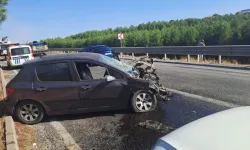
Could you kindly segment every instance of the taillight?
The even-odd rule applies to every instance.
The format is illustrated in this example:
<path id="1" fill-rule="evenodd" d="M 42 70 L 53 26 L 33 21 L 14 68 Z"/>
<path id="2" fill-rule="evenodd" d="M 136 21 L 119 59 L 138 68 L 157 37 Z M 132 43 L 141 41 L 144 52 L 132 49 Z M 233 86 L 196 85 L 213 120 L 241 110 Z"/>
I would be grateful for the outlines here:
<path id="1" fill-rule="evenodd" d="M 6 90 L 7 96 L 8 96 L 12 95 L 15 91 L 15 89 L 13 88 L 6 88 Z"/>
<path id="2" fill-rule="evenodd" d="M 34 52 L 31 48 L 31 54 L 33 58 L 34 56 Z"/>

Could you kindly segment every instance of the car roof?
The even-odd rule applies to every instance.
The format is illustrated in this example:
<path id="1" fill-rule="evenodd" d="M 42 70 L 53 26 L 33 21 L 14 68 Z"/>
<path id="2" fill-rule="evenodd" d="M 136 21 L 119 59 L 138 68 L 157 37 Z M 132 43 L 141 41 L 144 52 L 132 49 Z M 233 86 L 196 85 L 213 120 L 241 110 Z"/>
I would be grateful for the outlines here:
<path id="1" fill-rule="evenodd" d="M 92 47 L 109 47 L 106 45 L 92 45 L 94 46 L 89 46 Z"/>
<path id="2" fill-rule="evenodd" d="M 104 47 L 110 47 L 106 45 L 90 45 L 92 46 L 87 46 L 83 48 L 91 48 Z"/>
<path id="3" fill-rule="evenodd" d="M 250 112 L 250 106 L 243 106 L 241 107 L 235 108 L 216 113 L 192 122 L 176 130 L 161 138 L 160 139 L 166 142 L 171 145 L 177 149 L 190 150 L 233 150 L 237 149 L 242 150 L 250 150 L 250 141 L 249 143 L 250 135 L 250 118 L 249 120 Z"/>
<path id="4" fill-rule="evenodd" d="M 24 63 L 23 65 L 32 64 L 43 62 L 57 61 L 62 60 L 68 60 L 81 59 L 88 60 L 99 61 L 97 60 L 101 57 L 100 55 L 102 54 L 92 53 L 81 52 L 81 53 L 62 54 L 58 54 L 42 56 L 41 58 L 35 58 L 37 59 L 30 60 Z"/>
<path id="5" fill-rule="evenodd" d="M 29 47 L 31 46 L 27 45 L 13 45 L 12 47 L 12 45 L 8 47 L 11 49 L 16 48 Z"/>

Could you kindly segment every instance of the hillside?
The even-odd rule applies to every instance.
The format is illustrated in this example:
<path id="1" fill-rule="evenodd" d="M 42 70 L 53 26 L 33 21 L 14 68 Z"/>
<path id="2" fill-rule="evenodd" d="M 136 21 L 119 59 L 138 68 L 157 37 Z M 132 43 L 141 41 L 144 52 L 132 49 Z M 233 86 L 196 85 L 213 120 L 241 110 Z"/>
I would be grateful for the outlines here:
<path id="1" fill-rule="evenodd" d="M 120 31 L 124 33 L 123 45 L 127 47 L 131 47 L 160 46 L 179 46 L 196 45 L 197 41 L 201 39 L 205 40 L 206 45 L 241 45 L 250 44 L 250 13 L 242 14 L 238 13 L 236 14 L 229 14 L 221 16 L 216 14 L 212 16 L 199 19 L 190 18 L 182 20 L 177 20 L 153 22 L 149 22 L 145 24 L 140 24 L 136 26 L 131 25 L 130 27 L 118 27 L 114 29 L 109 28 L 109 29 L 98 31 L 97 30 L 89 31 L 69 36 L 65 38 L 55 38 L 45 39 L 48 43 L 50 48 L 71 48 L 69 47 L 75 48 L 84 47 L 82 46 L 97 44 L 104 44 L 115 47 L 119 47 L 121 42 L 117 39 L 117 35 Z"/>

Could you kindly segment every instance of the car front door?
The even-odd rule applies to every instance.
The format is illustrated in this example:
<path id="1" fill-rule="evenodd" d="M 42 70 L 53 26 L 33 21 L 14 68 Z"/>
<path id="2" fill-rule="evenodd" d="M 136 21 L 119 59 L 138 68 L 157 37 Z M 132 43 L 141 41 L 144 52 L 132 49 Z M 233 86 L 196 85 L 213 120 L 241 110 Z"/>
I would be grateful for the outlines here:
<path id="1" fill-rule="evenodd" d="M 80 97 L 83 102 L 83 107 L 87 109 L 99 110 L 106 109 L 117 109 L 126 108 L 127 106 L 130 94 L 129 95 L 130 91 L 127 85 L 127 81 L 125 75 L 117 70 L 108 66 L 105 66 L 96 62 L 85 62 L 82 61 L 78 62 L 74 62 L 76 71 L 78 73 L 79 81 L 79 87 Z M 107 81 L 107 78 L 103 77 L 106 75 L 110 75 L 116 78 L 116 79 L 111 81 Z"/>
<path id="2" fill-rule="evenodd" d="M 61 114 L 74 112 L 78 111 L 76 110 L 81 107 L 81 103 L 78 90 L 78 82 L 72 80 L 72 68 L 69 67 L 69 63 L 64 61 L 65 62 L 58 62 L 46 64 L 42 64 L 37 66 L 35 71 L 36 73 L 36 81 L 35 81 L 33 86 L 34 92 L 34 99 L 38 100 L 42 102 L 48 107 L 51 112 L 52 113 Z"/>

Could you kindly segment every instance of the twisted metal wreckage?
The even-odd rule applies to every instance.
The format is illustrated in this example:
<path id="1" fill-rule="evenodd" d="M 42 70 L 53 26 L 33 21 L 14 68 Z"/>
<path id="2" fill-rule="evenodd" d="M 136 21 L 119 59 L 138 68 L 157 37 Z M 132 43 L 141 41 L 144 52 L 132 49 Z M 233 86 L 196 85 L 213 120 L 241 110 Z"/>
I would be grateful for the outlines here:
<path id="1" fill-rule="evenodd" d="M 154 60 L 151 58 L 145 57 L 141 57 L 138 59 L 134 59 L 129 62 L 129 64 L 133 65 L 133 66 L 139 73 L 138 79 L 139 78 L 144 79 L 149 81 L 150 83 L 150 87 L 154 92 L 155 96 L 156 94 L 157 99 L 165 101 L 169 101 L 171 96 L 172 96 L 171 92 L 167 91 L 167 88 L 163 86 L 160 82 L 160 79 L 156 72 L 156 70 L 154 67 Z"/>

